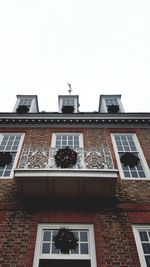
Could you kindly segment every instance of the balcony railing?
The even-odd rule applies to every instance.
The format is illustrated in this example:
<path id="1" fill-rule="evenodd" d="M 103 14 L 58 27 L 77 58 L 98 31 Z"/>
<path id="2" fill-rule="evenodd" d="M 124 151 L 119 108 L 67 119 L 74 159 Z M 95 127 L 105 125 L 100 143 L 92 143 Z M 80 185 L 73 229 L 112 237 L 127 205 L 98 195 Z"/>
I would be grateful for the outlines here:
<path id="1" fill-rule="evenodd" d="M 80 148 L 74 149 L 77 153 L 77 160 L 76 164 L 71 168 L 74 169 L 114 169 L 114 167 L 110 150 L 107 144 L 103 144 L 98 148 L 93 148 L 93 147 L 88 149 L 86 148 Z M 22 154 L 18 168 L 23 169 L 61 169 L 56 166 L 55 160 L 55 156 L 58 150 L 59 149 L 53 148 L 52 147 L 49 151 L 45 149 L 33 148 L 30 146 L 25 146 L 25 147 Z"/>
<path id="2" fill-rule="evenodd" d="M 118 175 L 118 171 L 114 168 L 111 153 L 107 144 L 103 144 L 98 148 L 79 148 L 74 150 L 77 152 L 77 160 L 75 165 L 70 168 L 57 168 L 55 160 L 55 156 L 58 150 L 56 148 L 46 149 L 33 148 L 32 146 L 25 146 L 22 154 L 20 160 L 18 167 L 14 171 L 14 175 L 16 179 L 20 196 L 24 198 L 32 197 L 55 198 L 88 198 L 86 197 L 95 198 L 109 198 L 113 197 L 115 193 L 116 183 Z"/>

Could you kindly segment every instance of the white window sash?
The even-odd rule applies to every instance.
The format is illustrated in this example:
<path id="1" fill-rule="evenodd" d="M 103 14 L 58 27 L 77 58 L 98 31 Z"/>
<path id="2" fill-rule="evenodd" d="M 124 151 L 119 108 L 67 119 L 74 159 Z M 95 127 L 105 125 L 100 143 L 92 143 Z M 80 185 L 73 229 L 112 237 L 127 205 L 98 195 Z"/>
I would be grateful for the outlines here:
<path id="1" fill-rule="evenodd" d="M 0 144 L 2 141 L 4 136 L 7 135 L 14 136 L 21 135 L 21 136 L 18 146 L 17 151 L 15 150 L 14 152 L 16 153 L 14 161 L 12 167 L 11 171 L 9 176 L 0 176 L 0 179 L 8 179 L 13 178 L 13 176 L 14 168 L 16 167 L 19 156 L 21 149 L 24 137 L 24 134 L 22 133 L 1 133 L 0 136 Z M 8 151 L 7 149 L 7 152 L 11 152 L 9 153 L 13 152 L 12 150 Z"/>
<path id="2" fill-rule="evenodd" d="M 87 259 L 91 261 L 91 267 L 96 267 L 96 261 L 95 246 L 94 233 L 94 229 L 93 225 L 86 225 L 80 224 L 76 225 L 70 224 L 39 224 L 38 226 L 37 233 L 37 237 L 36 241 L 34 258 L 33 267 L 38 267 L 39 261 L 41 259 L 56 259 L 61 260 L 65 259 L 76 260 L 87 260 Z M 42 238 L 42 234 L 43 230 L 50 229 L 59 229 L 61 228 L 64 227 L 76 230 L 88 230 L 89 232 L 89 253 L 88 255 L 78 254 L 55 254 L 41 255 Z"/>
<path id="3" fill-rule="evenodd" d="M 113 145 L 119 169 L 121 178 L 123 179 L 132 180 L 139 180 L 150 179 L 150 171 L 147 163 L 143 152 L 137 137 L 135 133 L 115 133 L 111 134 Z M 145 175 L 145 177 L 125 177 L 124 174 L 120 160 L 120 159 L 116 142 L 115 137 L 115 136 L 119 135 L 117 136 L 124 135 L 132 135 L 134 143 L 136 147 L 138 153 L 140 157 L 141 162 Z"/>
<path id="4" fill-rule="evenodd" d="M 144 254 L 141 241 L 140 239 L 139 232 L 140 231 L 144 230 L 147 231 L 147 230 L 150 231 L 150 225 L 134 225 L 132 226 L 133 230 L 134 236 L 137 249 L 138 253 L 141 266 L 142 267 L 147 267 L 147 264 L 146 263 Z"/>
<path id="5" fill-rule="evenodd" d="M 71 134 L 71 132 L 67 133 L 66 132 L 63 132 L 59 133 L 53 133 L 52 136 L 52 140 L 51 147 L 54 148 L 56 147 L 56 136 L 68 135 L 69 137 L 69 135 L 72 136 L 79 136 L 79 147 L 82 148 L 83 146 L 83 134 L 81 133 L 76 133 L 72 132 Z"/>

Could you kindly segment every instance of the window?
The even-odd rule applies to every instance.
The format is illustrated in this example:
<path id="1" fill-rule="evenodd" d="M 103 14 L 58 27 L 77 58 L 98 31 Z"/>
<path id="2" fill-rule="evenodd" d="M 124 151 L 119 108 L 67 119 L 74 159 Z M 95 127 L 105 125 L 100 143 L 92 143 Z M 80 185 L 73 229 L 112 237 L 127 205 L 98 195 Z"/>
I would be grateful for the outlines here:
<path id="1" fill-rule="evenodd" d="M 118 103 L 117 99 L 113 98 L 107 98 L 105 99 L 106 105 L 106 106 L 117 105 L 118 105 Z"/>
<path id="2" fill-rule="evenodd" d="M 92 225 L 58 225 L 60 224 L 52 225 L 51 224 L 47 225 L 42 224 L 38 226 L 36 245 L 35 250 L 34 262 L 33 267 L 37 267 L 50 266 L 50 265 L 59 267 L 62 266 L 77 266 L 78 263 L 82 267 L 95 267 L 96 265 L 95 254 L 95 250 L 94 233 Z M 73 232 L 75 236 L 78 240 L 78 245 L 75 250 L 71 250 L 66 254 L 61 253 L 59 249 L 56 249 L 54 243 L 53 238 L 58 232 L 60 228 L 66 228 Z"/>
<path id="3" fill-rule="evenodd" d="M 150 225 L 148 226 L 149 225 L 142 226 L 144 225 L 137 225 L 133 226 L 133 230 L 135 238 L 137 248 L 140 260 L 141 266 L 142 267 L 150 267 Z"/>
<path id="4" fill-rule="evenodd" d="M 56 148 L 62 148 L 66 147 L 73 148 L 79 148 L 80 146 L 80 134 L 56 134 L 55 145 Z"/>
<path id="5" fill-rule="evenodd" d="M 12 170 L 16 163 L 17 158 L 18 154 L 18 150 L 20 146 L 22 138 L 23 135 L 20 133 L 6 133 L 2 134 L 1 132 L 0 137 L 0 152 L 9 152 L 11 154 L 12 158 L 11 162 L 2 167 L 0 167 L 0 177 L 3 178 L 10 178 L 11 175 L 12 177 Z"/>
<path id="6" fill-rule="evenodd" d="M 52 137 L 52 147 L 58 148 L 56 149 L 68 147 L 73 149 L 77 149 L 81 147 L 83 147 L 83 137 L 81 133 L 54 133 Z"/>
<path id="7" fill-rule="evenodd" d="M 19 102 L 19 105 L 17 106 L 28 106 L 26 107 L 30 108 L 32 102 L 32 98 L 21 98 Z"/>
<path id="8" fill-rule="evenodd" d="M 112 137 L 113 142 L 116 155 L 116 157 L 120 171 L 121 176 L 124 178 L 147 178 L 149 174 L 149 169 L 145 159 L 141 148 L 137 138 L 135 134 L 113 134 Z M 125 166 L 124 163 L 121 163 L 120 159 L 123 154 L 127 152 L 130 153 L 131 153 L 138 157 L 139 159 L 139 163 L 135 167 Z"/>
<path id="9" fill-rule="evenodd" d="M 100 97 L 99 108 L 99 112 L 105 113 L 109 113 L 111 114 L 120 112 L 119 113 L 125 112 L 124 111 L 124 110 L 121 99 L 121 95 L 101 95 Z"/>
<path id="10" fill-rule="evenodd" d="M 65 114 L 69 113 L 67 114 L 72 113 L 77 113 L 78 111 L 79 105 L 78 100 L 79 102 L 78 97 L 77 95 L 60 95 L 59 98 L 59 111 L 62 113 L 67 113 Z"/>
<path id="11" fill-rule="evenodd" d="M 63 99 L 62 102 L 62 106 L 74 106 L 74 99 L 68 98 L 67 99 Z"/>
<path id="12" fill-rule="evenodd" d="M 69 147 L 69 148 L 74 150 L 77 154 L 77 159 L 76 164 L 69 168 L 75 168 L 80 169 L 78 168 L 83 168 L 84 164 L 84 160 L 83 141 L 83 135 L 80 133 L 53 133 L 52 138 L 52 143 L 50 151 L 49 160 L 49 164 L 50 168 L 56 168 L 56 164 L 54 159 L 56 154 L 59 149 Z"/>

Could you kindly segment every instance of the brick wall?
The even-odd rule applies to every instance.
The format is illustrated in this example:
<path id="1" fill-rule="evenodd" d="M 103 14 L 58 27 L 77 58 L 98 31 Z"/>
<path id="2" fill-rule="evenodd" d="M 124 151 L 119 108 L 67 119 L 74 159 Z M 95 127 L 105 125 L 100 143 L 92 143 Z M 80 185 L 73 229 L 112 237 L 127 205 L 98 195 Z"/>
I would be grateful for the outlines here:
<path id="1" fill-rule="evenodd" d="M 14 179 L 0 180 L 0 267 L 32 267 L 33 261 L 36 237 L 37 227 L 38 223 L 72 223 L 93 224 L 95 232 L 97 267 L 140 267 L 139 261 L 136 248 L 132 230 L 132 224 L 150 224 L 150 181 L 141 180 L 139 181 L 122 180 L 118 177 L 116 192 L 114 199 L 113 205 L 108 206 L 100 209 L 95 211 L 90 210 L 86 211 L 79 208 L 72 211 L 57 210 L 29 209 L 25 207 L 19 198 L 16 184 Z M 115 157 L 110 135 L 113 132 L 127 132 L 136 133 L 148 163 L 150 163 L 150 130 L 148 129 L 98 129 L 85 129 L 78 129 L 78 132 L 83 132 L 84 138 L 84 146 L 88 148 L 91 146 L 97 147 L 104 142 L 108 144 L 111 150 L 116 169 L 117 167 Z M 56 132 L 56 129 L 41 129 L 11 129 L 11 131 L 26 132 L 24 143 L 26 145 L 32 144 L 34 146 L 44 147 L 48 150 L 50 145 L 52 132 Z M 66 132 L 76 132 L 77 129 L 65 129 Z M 59 133 L 65 130 L 56 128 Z M 10 132 L 9 128 L 4 130 Z"/>
<path id="2" fill-rule="evenodd" d="M 66 223 L 93 224 L 94 226 L 96 247 L 97 267 L 140 267 L 131 226 L 131 222 L 139 222 L 139 213 L 134 213 L 134 214 L 126 212 L 110 211 L 101 211 L 94 213 L 87 212 L 82 211 L 78 212 L 76 211 L 72 212 L 62 211 L 46 211 L 48 212 L 41 211 L 37 212 L 21 211 L 15 210 L 17 211 L 8 211 L 0 213 L 1 225 L 1 242 L 0 251 L 1 255 L 0 262 L 2 267 L 32 267 L 33 261 L 36 237 L 37 227 L 38 223 Z M 145 213 L 144 221 L 150 220 L 150 218 Z M 143 224 L 143 219 L 140 220 Z"/>

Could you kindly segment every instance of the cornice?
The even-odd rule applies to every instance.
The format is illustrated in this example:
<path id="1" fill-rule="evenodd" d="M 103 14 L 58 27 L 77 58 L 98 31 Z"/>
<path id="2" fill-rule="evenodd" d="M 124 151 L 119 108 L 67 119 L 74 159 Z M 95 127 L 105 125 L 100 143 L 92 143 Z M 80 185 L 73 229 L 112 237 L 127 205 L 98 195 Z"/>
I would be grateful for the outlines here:
<path id="1" fill-rule="evenodd" d="M 70 125 L 71 126 L 90 127 L 94 126 L 103 127 L 105 124 L 109 127 L 115 126 L 124 127 L 124 126 L 128 127 L 132 127 L 135 125 L 139 127 L 148 127 L 150 124 L 150 113 L 123 113 L 113 114 L 94 112 L 88 113 L 90 112 L 83 112 L 71 114 L 65 114 L 56 112 L 46 113 L 48 112 L 42 113 L 43 112 L 39 113 L 20 114 L 12 113 L 0 113 L 0 126 L 3 127 L 9 126 L 11 127 L 30 126 L 28 127 L 43 126 L 41 127 L 58 126 L 65 127 Z"/>

